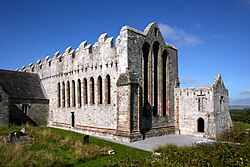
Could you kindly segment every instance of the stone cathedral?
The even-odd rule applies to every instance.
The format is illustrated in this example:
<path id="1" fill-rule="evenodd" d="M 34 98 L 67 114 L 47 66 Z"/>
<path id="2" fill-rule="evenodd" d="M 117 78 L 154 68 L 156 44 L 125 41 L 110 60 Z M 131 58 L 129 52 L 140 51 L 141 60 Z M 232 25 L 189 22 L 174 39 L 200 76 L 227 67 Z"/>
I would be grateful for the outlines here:
<path id="1" fill-rule="evenodd" d="M 208 137 L 213 137 L 233 125 L 229 113 L 229 102 L 228 91 L 225 87 L 222 78 L 218 75 L 211 86 L 192 88 L 181 88 L 178 76 L 178 50 L 172 45 L 165 42 L 156 23 L 150 23 L 143 32 L 127 26 L 122 27 L 115 43 L 113 37 L 108 37 L 107 33 L 100 35 L 97 42 L 93 45 L 83 41 L 76 50 L 69 47 L 61 54 L 58 50 L 51 59 L 48 55 L 44 60 L 39 60 L 35 63 L 16 71 L 0 70 L 0 124 L 22 123 L 28 120 L 39 125 L 45 125 L 70 129 L 79 130 L 87 134 L 106 137 L 129 142 L 143 139 L 149 137 L 176 133 L 180 134 L 197 135 Z"/>

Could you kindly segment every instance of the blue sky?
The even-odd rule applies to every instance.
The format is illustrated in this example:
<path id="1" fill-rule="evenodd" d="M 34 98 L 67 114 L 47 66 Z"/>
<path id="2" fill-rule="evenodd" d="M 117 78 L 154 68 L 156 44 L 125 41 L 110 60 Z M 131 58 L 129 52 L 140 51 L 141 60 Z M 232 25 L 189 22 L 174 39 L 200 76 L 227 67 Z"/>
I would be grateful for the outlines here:
<path id="1" fill-rule="evenodd" d="M 165 40 L 178 48 L 179 52 L 179 76 L 181 80 L 181 87 L 190 87 L 206 85 L 211 85 L 218 72 L 222 75 L 225 85 L 229 89 L 231 105 L 250 105 L 250 0 L 212 0 L 208 1 L 192 0 L 187 1 L 183 0 L 177 0 L 173 1 L 167 0 L 150 1 L 146 0 L 140 1 L 131 0 L 121 1 L 113 1 L 97 0 L 93 1 L 69 0 L 0 0 L 0 68 L 14 70 L 30 63 L 34 63 L 39 59 L 43 59 L 48 55 L 53 56 L 56 51 L 64 51 L 69 45 L 76 49 L 82 41 L 86 40 L 93 45 L 97 40 L 100 34 L 107 32 L 111 36 L 117 37 L 122 26 L 128 25 L 142 31 L 150 22 L 156 22 L 160 27 Z"/>

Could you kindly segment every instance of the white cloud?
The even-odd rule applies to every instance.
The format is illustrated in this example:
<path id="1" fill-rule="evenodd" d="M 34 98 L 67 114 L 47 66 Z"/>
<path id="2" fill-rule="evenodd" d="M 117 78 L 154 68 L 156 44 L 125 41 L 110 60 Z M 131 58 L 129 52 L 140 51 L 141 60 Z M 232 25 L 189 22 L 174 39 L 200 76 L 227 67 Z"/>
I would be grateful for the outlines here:
<path id="1" fill-rule="evenodd" d="M 248 89 L 246 89 L 241 92 L 241 94 L 250 94 L 250 88 Z"/>
<path id="2" fill-rule="evenodd" d="M 174 27 L 167 24 L 161 24 L 163 23 L 159 24 L 159 28 L 161 29 L 161 32 L 163 36 L 167 41 L 170 40 L 178 45 L 183 46 L 193 46 L 201 43 L 203 41 L 196 36 L 192 34 L 185 32 L 184 30 L 177 27 Z"/>
<path id="3" fill-rule="evenodd" d="M 184 85 L 192 84 L 196 82 L 196 79 L 191 77 L 184 77 L 180 78 L 180 83 Z"/>

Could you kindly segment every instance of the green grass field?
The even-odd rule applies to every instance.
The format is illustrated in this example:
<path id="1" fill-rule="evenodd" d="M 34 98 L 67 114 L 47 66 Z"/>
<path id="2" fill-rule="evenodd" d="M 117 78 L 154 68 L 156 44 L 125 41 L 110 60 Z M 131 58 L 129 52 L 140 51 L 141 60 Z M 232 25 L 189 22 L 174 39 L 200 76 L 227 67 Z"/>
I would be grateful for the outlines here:
<path id="1" fill-rule="evenodd" d="M 102 140 L 96 138 L 90 137 L 90 143 L 87 145 L 81 145 L 80 143 L 83 135 L 81 134 L 63 130 L 45 127 L 26 127 L 28 135 L 32 135 L 35 139 L 34 143 L 29 145 L 11 144 L 10 143 L 6 144 L 1 141 L 0 144 L 0 166 L 67 166 L 101 166 L 105 165 L 113 164 L 125 159 L 141 159 L 147 157 L 151 153 L 144 151 L 128 147 L 118 144 Z M 14 130 L 21 130 L 21 127 L 13 126 L 11 127 L 0 127 L 0 136 L 5 136 Z M 108 155 L 107 151 L 111 149 L 115 151 L 115 155 Z"/>
<path id="2" fill-rule="evenodd" d="M 74 132 L 46 127 L 26 127 L 28 135 L 32 135 L 35 139 L 34 143 L 28 145 L 12 144 L 6 144 L 0 140 L 0 166 L 74 166 L 111 166 L 115 167 L 126 166 L 180 166 L 180 167 L 187 166 L 241 166 L 243 167 L 250 166 L 250 133 L 246 129 L 250 129 L 249 118 L 250 118 L 249 109 L 243 110 L 232 110 L 231 114 L 234 125 L 234 127 L 217 137 L 216 140 L 221 141 L 225 141 L 237 143 L 242 143 L 239 145 L 223 144 L 198 145 L 191 147 L 177 147 L 173 145 L 165 146 L 157 148 L 155 151 L 161 153 L 161 157 L 153 157 L 150 152 L 143 151 L 118 144 L 91 137 L 90 138 L 90 144 L 86 145 L 81 145 L 80 143 L 83 135 Z M 14 126 L 8 127 L 4 126 L 0 128 L 0 136 L 5 136 L 15 130 L 19 130 L 23 127 Z M 115 155 L 108 155 L 107 151 L 111 149 L 115 151 Z"/>

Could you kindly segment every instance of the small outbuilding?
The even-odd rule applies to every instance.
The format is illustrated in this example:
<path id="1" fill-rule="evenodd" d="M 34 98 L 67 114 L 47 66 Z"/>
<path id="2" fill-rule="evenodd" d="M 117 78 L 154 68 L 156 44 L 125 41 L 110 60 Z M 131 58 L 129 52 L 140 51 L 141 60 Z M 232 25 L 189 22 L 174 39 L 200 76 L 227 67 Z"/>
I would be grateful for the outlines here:
<path id="1" fill-rule="evenodd" d="M 49 105 L 49 101 L 45 93 L 39 78 L 39 74 L 35 73 L 22 72 L 5 70 L 0 70 L 0 125 L 5 125 L 16 124 L 18 125 L 28 123 L 35 125 L 47 125 L 48 121 Z"/>

